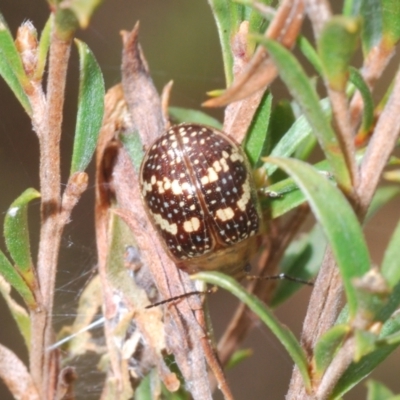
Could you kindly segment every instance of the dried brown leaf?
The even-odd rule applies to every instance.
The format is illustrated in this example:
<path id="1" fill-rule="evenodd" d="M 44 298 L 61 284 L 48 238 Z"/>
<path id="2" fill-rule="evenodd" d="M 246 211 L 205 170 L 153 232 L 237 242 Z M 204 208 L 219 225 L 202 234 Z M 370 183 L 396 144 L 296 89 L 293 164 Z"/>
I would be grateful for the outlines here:
<path id="1" fill-rule="evenodd" d="M 234 68 L 235 78 L 234 83 L 220 96 L 207 101 L 202 105 L 210 107 L 218 107 L 230 104 L 226 109 L 225 113 L 224 130 L 241 143 L 265 90 L 277 75 L 277 70 L 264 47 L 259 46 L 248 63 L 246 54 L 247 42 L 247 23 L 242 23 L 241 27 L 232 44 L 232 50 L 234 57 Z M 276 40 L 290 49 L 294 44 L 302 24 L 304 13 L 304 0 L 284 0 L 278 9 L 265 34 L 268 38 Z"/>
<path id="2" fill-rule="evenodd" d="M 122 60 L 122 84 L 127 105 L 135 127 L 137 131 L 141 132 L 143 145 L 147 148 L 165 127 L 165 122 L 163 118 L 160 99 L 150 76 L 148 66 L 143 54 L 138 38 L 139 30 L 139 23 L 137 23 L 131 32 L 123 31 L 122 36 L 124 46 Z"/>
<path id="3" fill-rule="evenodd" d="M 73 389 L 73 384 L 78 377 L 76 373 L 74 368 L 70 367 L 66 367 L 60 371 L 57 389 L 56 400 L 75 400 L 75 395 Z"/>

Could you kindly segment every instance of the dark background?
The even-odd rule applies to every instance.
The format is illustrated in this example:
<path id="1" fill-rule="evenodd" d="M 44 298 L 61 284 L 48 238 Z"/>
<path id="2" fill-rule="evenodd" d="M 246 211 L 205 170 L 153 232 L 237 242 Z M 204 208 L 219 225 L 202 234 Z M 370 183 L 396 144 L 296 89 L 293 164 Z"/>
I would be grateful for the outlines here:
<path id="1" fill-rule="evenodd" d="M 119 34 L 120 29 L 132 29 L 137 19 L 141 22 L 140 40 L 151 70 L 152 75 L 159 92 L 170 79 L 174 80 L 171 103 L 175 106 L 198 108 L 206 96 L 206 91 L 223 88 L 225 83 L 218 39 L 212 15 L 206 0 L 106 0 L 96 13 L 90 26 L 86 31 L 79 31 L 77 36 L 86 42 L 93 51 L 103 71 L 107 89 L 120 81 L 121 42 Z M 30 121 L 5 84 L 0 81 L 0 211 L 3 216 L 11 202 L 28 187 L 38 188 L 38 148 L 36 136 L 31 130 Z M 85 194 L 72 215 L 72 221 L 66 228 L 62 245 L 57 285 L 55 314 L 54 318 L 57 328 L 71 322 L 80 290 L 94 266 L 96 261 L 93 225 L 93 186 Z M 282 399 L 286 392 L 292 368 L 292 362 L 280 344 L 266 328 L 261 325 L 256 328 L 243 345 L 254 349 L 254 355 L 227 373 L 236 399 Z M 70 63 L 62 143 L 63 182 L 67 182 L 75 122 L 78 62 L 75 48 Z M 46 1 L 30 0 L 1 0 L 0 9 L 14 34 L 23 20 L 30 19 L 40 32 L 49 14 Z M 374 263 L 379 263 L 388 239 L 399 217 L 399 201 L 393 203 L 370 222 L 366 230 Z M 280 318 L 298 335 L 300 331 L 310 290 L 306 288 L 276 311 Z M 26 360 L 26 353 L 19 335 L 2 298 L 0 298 L 0 342 L 12 348 L 22 359 Z M 236 303 L 226 294 L 220 292 L 208 298 L 217 336 L 228 322 Z M 400 392 L 400 383 L 398 378 L 399 352 L 395 352 L 374 374 L 375 378 L 384 381 L 394 392 Z M 90 376 L 95 376 L 95 364 L 91 363 L 81 375 L 80 399 L 96 399 L 101 388 Z M 38 201 L 31 206 L 31 231 L 32 252 L 36 253 L 38 237 Z M 347 394 L 346 399 L 365 399 L 365 389 L 361 387 Z M 7 400 L 11 397 L 0 381 L 0 400 Z M 210 114 L 222 119 L 222 110 L 211 110 Z M 383 83 L 377 86 L 381 93 L 388 83 Z M 91 180 L 93 184 L 93 169 L 89 169 Z M 391 63 L 392 72 L 396 65 L 396 61 Z M 275 91 L 275 99 L 280 95 Z M 4 251 L 4 245 L 2 241 L 0 245 Z M 275 84 L 277 90 L 282 86 Z M 219 393 L 214 398 L 221 398 Z"/>

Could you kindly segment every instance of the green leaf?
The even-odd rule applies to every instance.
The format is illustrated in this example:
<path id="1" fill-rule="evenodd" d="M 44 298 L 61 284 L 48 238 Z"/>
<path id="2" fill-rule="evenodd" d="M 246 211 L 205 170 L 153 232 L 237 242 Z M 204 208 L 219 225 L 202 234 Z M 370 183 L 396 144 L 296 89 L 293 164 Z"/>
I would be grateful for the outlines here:
<path id="1" fill-rule="evenodd" d="M 359 222 L 350 205 L 339 189 L 334 186 L 311 166 L 300 160 L 275 158 L 270 157 L 266 161 L 275 163 L 287 173 L 289 174 L 304 194 L 316 218 L 321 225 L 331 247 L 342 277 L 349 307 L 350 316 L 354 317 L 357 310 L 357 303 L 356 292 L 352 282 L 353 278 L 360 277 L 370 270 L 370 260 L 368 251 Z"/>
<path id="2" fill-rule="evenodd" d="M 35 190 L 36 189 L 29 188 L 22 193 L 11 205 L 7 212 L 4 223 L 4 236 L 7 247 L 15 263 L 16 268 L 30 288 L 34 291 L 37 287 L 37 283 L 32 262 L 29 239 L 29 233 L 27 217 L 27 209 L 29 202 L 40 197 L 40 193 Z"/>
<path id="3" fill-rule="evenodd" d="M 64 9 L 68 9 L 72 11 L 79 22 L 80 28 L 84 29 L 88 27 L 92 15 L 99 5 L 101 4 L 102 0 L 71 0 L 66 3 L 67 5 L 63 6 Z"/>
<path id="4" fill-rule="evenodd" d="M 39 81 L 42 79 L 46 64 L 47 58 L 50 42 L 51 27 L 54 22 L 53 14 L 51 14 L 41 34 L 38 48 L 37 57 L 38 57 L 36 69 L 34 75 L 34 80 Z"/>
<path id="5" fill-rule="evenodd" d="M 269 195 L 260 198 L 262 207 L 264 209 L 268 209 L 269 214 L 272 219 L 276 218 L 285 214 L 296 207 L 302 204 L 306 201 L 306 197 L 296 184 L 291 177 L 280 181 L 268 187 L 267 192 L 275 194 L 273 196 Z M 329 166 L 326 160 L 314 165 L 314 168 L 326 177 L 331 177 L 330 173 Z"/>
<path id="6" fill-rule="evenodd" d="M 17 50 L 11 34 L 2 15 L 0 13 L 0 74 L 6 82 L 23 107 L 27 114 L 31 116 L 32 112 L 29 100 L 25 92 L 30 86 L 29 80 L 24 70 L 21 58 Z"/>
<path id="7" fill-rule="evenodd" d="M 259 12 L 259 11 L 252 8 L 250 14 L 248 18 L 249 24 L 249 32 L 252 33 L 262 33 L 266 30 L 267 26 L 267 22 L 265 19 L 266 17 Z M 269 6 L 271 5 L 272 1 L 273 0 L 260 0 L 259 3 Z M 252 53 L 254 49 L 252 48 L 253 49 L 249 49 L 251 53 Z M 249 4 L 250 8 L 253 4 Z M 273 17 L 271 13 L 271 20 L 272 18 Z"/>
<path id="8" fill-rule="evenodd" d="M 124 133 L 120 135 L 120 139 L 128 153 L 134 166 L 136 171 L 139 172 L 144 153 L 142 143 L 140 137 L 137 132 L 133 133 Z"/>
<path id="9" fill-rule="evenodd" d="M 37 309 L 37 304 L 32 291 L 24 280 L 15 268 L 11 264 L 3 252 L 0 251 L 0 273 L 4 278 L 21 296 L 29 308 L 33 310 Z"/>
<path id="10" fill-rule="evenodd" d="M 394 396 L 393 392 L 386 387 L 386 386 L 376 380 L 370 379 L 367 382 L 367 388 L 368 392 L 367 396 L 367 400 L 394 400 Z M 398 397 L 400 400 L 400 396 L 395 396 Z"/>
<path id="11" fill-rule="evenodd" d="M 356 329 L 354 334 L 355 344 L 354 362 L 359 362 L 362 357 L 370 353 L 376 349 L 376 344 L 377 336 L 371 332 L 358 329 Z"/>
<path id="12" fill-rule="evenodd" d="M 368 210 L 365 220 L 366 221 L 370 220 L 380 209 L 390 201 L 400 195 L 400 187 L 397 185 L 391 185 L 389 186 L 379 187 L 375 193 L 371 203 Z"/>
<path id="13" fill-rule="evenodd" d="M 386 278 L 387 282 L 392 289 L 400 282 L 400 270 L 399 266 L 400 252 L 400 221 L 399 221 L 391 238 L 388 246 L 385 252 L 383 260 L 381 267 L 381 271 L 382 275 Z"/>
<path id="14" fill-rule="evenodd" d="M 281 141 L 283 137 L 290 129 L 295 122 L 295 117 L 292 105 L 288 100 L 283 99 L 276 104 L 271 113 L 269 127 L 268 139 L 267 145 L 265 149 L 265 154 L 269 155 L 274 147 Z"/>
<path id="15" fill-rule="evenodd" d="M 248 131 L 244 147 L 247 155 L 252 166 L 255 166 L 260 159 L 264 149 L 267 138 L 268 128 L 271 112 L 272 96 L 270 93 L 266 93 L 263 97 L 254 116 Z"/>
<path id="16" fill-rule="evenodd" d="M 233 80 L 233 56 L 231 50 L 231 42 L 233 31 L 231 17 L 231 0 L 208 0 L 210 5 L 216 22 L 220 43 L 221 45 L 224 68 L 226 83 L 227 88 L 232 84 Z"/>
<path id="17" fill-rule="evenodd" d="M 296 241 L 292 241 L 285 253 L 281 263 L 280 271 L 289 276 L 295 277 L 304 280 L 311 280 L 317 273 L 321 265 L 327 244 L 325 236 L 322 234 L 320 225 L 315 225 L 309 233 Z M 282 279 L 278 284 L 276 289 L 270 302 L 270 306 L 274 308 L 286 300 L 304 285 L 292 283 Z"/>
<path id="18" fill-rule="evenodd" d="M 331 397 L 333 399 L 339 398 L 356 385 L 376 368 L 380 364 L 397 348 L 398 344 L 382 344 L 373 352 L 365 356 L 357 363 L 353 362 L 343 374 L 332 392 Z M 385 323 L 381 331 L 380 340 L 382 340 L 390 335 L 400 331 L 400 315 L 396 316 Z"/>
<path id="19" fill-rule="evenodd" d="M 177 107 L 169 107 L 168 111 L 170 116 L 179 123 L 185 122 L 189 122 L 202 124 L 210 126 L 218 129 L 222 129 L 222 124 L 216 119 L 199 110 L 190 109 Z"/>
<path id="20" fill-rule="evenodd" d="M 322 66 L 320 58 L 317 52 L 305 36 L 300 35 L 297 40 L 297 45 L 302 53 L 307 59 L 314 68 L 318 74 L 318 75 L 322 76 L 323 74 L 322 70 Z"/>
<path id="21" fill-rule="evenodd" d="M 291 52 L 275 41 L 259 37 L 259 41 L 265 46 L 278 69 L 280 76 L 290 92 L 299 105 L 307 119 L 324 152 L 327 159 L 331 165 L 333 173 L 340 187 L 346 192 L 352 192 L 352 186 L 350 177 L 344 157 L 337 139 L 328 119 L 326 118 L 320 105 L 318 96 L 315 89 L 299 63 Z"/>
<path id="22" fill-rule="evenodd" d="M 135 390 L 135 400 L 153 400 L 152 390 L 151 383 L 150 374 L 148 374 L 141 380 L 139 385 Z"/>
<path id="23" fill-rule="evenodd" d="M 364 105 L 363 116 L 361 128 L 359 134 L 366 135 L 372 128 L 374 120 L 374 105 L 372 95 L 368 87 L 359 71 L 353 67 L 349 67 L 350 74 L 349 79 L 356 87 L 359 91 L 363 99 Z"/>
<path id="24" fill-rule="evenodd" d="M 245 18 L 245 8 L 242 4 L 230 1 L 229 3 L 231 19 L 231 32 L 232 34 L 236 33 L 239 29 L 241 23 Z"/>
<path id="25" fill-rule="evenodd" d="M 218 272 L 201 272 L 191 276 L 192 279 L 205 281 L 210 284 L 219 286 L 228 291 L 249 307 L 272 332 L 278 339 L 288 352 L 299 369 L 303 379 L 307 391 L 311 388 L 311 384 L 306 356 L 301 346 L 293 334 L 286 326 L 282 325 L 270 310 L 256 297 L 250 294 L 235 280 L 228 276 Z"/>
<path id="26" fill-rule="evenodd" d="M 382 315 L 387 309 L 392 293 L 384 278 L 378 269 L 374 268 L 362 277 L 353 279 L 353 285 L 356 291 L 358 306 L 358 320 L 362 320 L 367 325 L 378 320 L 378 321 L 382 321 Z"/>
<path id="27" fill-rule="evenodd" d="M 350 329 L 349 325 L 345 324 L 340 324 L 333 327 L 321 336 L 316 345 L 314 351 L 314 358 L 313 358 L 315 374 L 315 379 L 317 380 L 321 378 L 333 359 L 336 352 L 346 336 L 350 333 Z"/>
<path id="28" fill-rule="evenodd" d="M 280 157 L 290 157 L 308 136 L 312 133 L 312 129 L 305 116 L 300 116 L 276 145 L 271 152 L 269 156 Z M 331 111 L 329 99 L 325 99 L 320 102 L 322 116 L 330 119 Z M 266 163 L 264 166 L 269 177 L 279 168 L 274 164 Z"/>
<path id="29" fill-rule="evenodd" d="M 98 137 L 102 122 L 104 110 L 104 102 L 105 90 L 103 77 L 99 66 L 93 54 L 84 42 L 76 40 L 80 61 L 80 79 L 78 103 L 78 109 L 73 151 L 71 169 L 71 175 L 76 172 L 85 170 L 93 155 L 97 142 Z"/>
<path id="30" fill-rule="evenodd" d="M 400 36 L 400 3 L 396 0 L 381 0 L 382 6 L 383 32 L 383 39 L 387 47 L 390 48 L 396 45 L 399 40 Z"/>
<path id="31" fill-rule="evenodd" d="M 324 78 L 328 81 L 329 85 L 333 90 L 340 91 L 345 91 L 349 73 L 348 68 L 352 57 L 357 47 L 360 24 L 358 19 L 344 16 L 333 16 L 324 26 L 318 40 L 317 46 L 324 74 Z"/>
<path id="32" fill-rule="evenodd" d="M 394 333 L 385 337 L 384 339 L 380 339 L 376 342 L 377 346 L 388 345 L 396 345 L 400 344 L 400 331 L 398 331 Z"/>
<path id="33" fill-rule="evenodd" d="M 250 347 L 246 349 L 240 349 L 234 352 L 230 359 L 228 361 L 225 367 L 227 370 L 233 368 L 239 364 L 243 361 L 249 358 L 253 355 L 253 351 Z"/>
<path id="34" fill-rule="evenodd" d="M 382 36 L 382 2 L 374 0 L 347 0 L 344 7 L 345 15 L 350 16 L 360 16 L 363 18 L 362 31 L 362 45 L 364 56 L 366 57 L 374 46 L 378 45 L 381 40 Z"/>
<path id="35" fill-rule="evenodd" d="M 0 276 L 0 291 L 10 311 L 12 316 L 17 324 L 18 328 L 24 339 L 26 347 L 29 351 L 31 342 L 31 329 L 30 318 L 26 310 L 17 303 L 11 296 L 11 288 L 9 282 L 6 282 L 1 275 Z M 0 259 L 4 261 L 0 261 L 0 275 L 3 269 L 2 266 L 5 263 L 3 257 L 5 257 L 1 252 Z M 25 289 L 27 293 L 31 293 L 30 292 L 25 284 Z M 11 269 L 12 267 L 10 264 L 9 266 Z M 33 302 L 33 296 L 32 299 Z"/>
<path id="36" fill-rule="evenodd" d="M 77 17 L 75 13 L 69 8 L 60 7 L 59 0 L 56 0 L 56 2 L 52 8 L 55 10 L 54 26 L 54 30 L 57 35 L 62 41 L 69 42 L 73 39 L 74 34 L 79 26 L 79 22 Z"/>

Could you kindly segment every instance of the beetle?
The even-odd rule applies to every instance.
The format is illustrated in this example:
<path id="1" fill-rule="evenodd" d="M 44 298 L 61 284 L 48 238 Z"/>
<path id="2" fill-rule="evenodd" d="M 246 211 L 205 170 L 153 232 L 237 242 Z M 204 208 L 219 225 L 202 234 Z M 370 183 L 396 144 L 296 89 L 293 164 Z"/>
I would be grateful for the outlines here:
<path id="1" fill-rule="evenodd" d="M 244 274 L 250 259 L 258 250 L 260 243 L 260 233 L 262 229 L 262 220 L 260 207 L 250 165 L 244 152 L 234 140 L 220 130 L 200 124 L 185 123 L 173 126 L 155 140 L 144 156 L 140 170 L 141 195 L 147 212 L 152 222 L 162 239 L 163 245 L 178 267 L 192 273 L 203 270 L 218 270 L 240 279 Z"/>

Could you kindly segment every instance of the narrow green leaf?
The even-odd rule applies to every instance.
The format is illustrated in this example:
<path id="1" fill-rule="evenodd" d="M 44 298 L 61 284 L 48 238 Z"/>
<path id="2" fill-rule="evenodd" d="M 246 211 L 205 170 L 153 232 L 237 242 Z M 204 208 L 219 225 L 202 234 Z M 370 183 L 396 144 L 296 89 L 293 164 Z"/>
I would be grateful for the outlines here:
<path id="1" fill-rule="evenodd" d="M 336 260 L 342 277 L 349 307 L 350 316 L 354 317 L 357 310 L 357 303 L 356 292 L 352 282 L 353 278 L 360 277 L 370 270 L 370 261 L 368 251 L 359 222 L 351 207 L 339 189 L 334 186 L 311 166 L 300 160 L 275 158 L 270 157 L 266 161 L 275 163 L 287 173 L 288 173 L 305 195 L 316 218 L 323 228 Z"/>
<path id="2" fill-rule="evenodd" d="M 322 66 L 320 58 L 317 52 L 308 40 L 307 38 L 302 35 L 300 35 L 297 40 L 297 45 L 302 53 L 307 59 L 314 68 L 318 74 L 318 75 L 322 76 L 323 74 L 322 70 Z"/>
<path id="3" fill-rule="evenodd" d="M 24 280 L 15 268 L 11 264 L 3 252 L 0 251 L 0 273 L 4 278 L 21 296 L 27 305 L 31 309 L 37 309 L 37 304 L 35 299 L 33 293 Z"/>
<path id="4" fill-rule="evenodd" d="M 354 361 L 355 363 L 359 362 L 362 357 L 373 352 L 376 348 L 376 344 L 377 336 L 371 332 L 358 329 L 354 332 L 355 346 Z"/>
<path id="5" fill-rule="evenodd" d="M 83 29 L 87 28 L 93 13 L 98 7 L 101 4 L 102 0 L 71 0 L 63 7 L 72 11 L 79 22 L 80 27 Z"/>
<path id="6" fill-rule="evenodd" d="M 133 133 L 125 133 L 120 135 L 120 139 L 128 153 L 134 166 L 136 171 L 139 172 L 141 163 L 143 159 L 144 152 L 143 149 L 143 145 L 141 141 L 140 137 L 137 132 Z"/>
<path id="7" fill-rule="evenodd" d="M 400 195 L 400 187 L 397 185 L 392 185 L 388 186 L 383 186 L 378 188 L 375 194 L 369 207 L 368 212 L 366 216 L 365 221 L 369 221 L 379 210 L 389 202 Z"/>
<path id="8" fill-rule="evenodd" d="M 7 212 L 4 223 L 4 236 L 7 247 L 16 265 L 15 266 L 30 288 L 34 290 L 37 286 L 30 249 L 28 224 L 27 217 L 27 209 L 29 202 L 40 197 L 40 193 L 30 187 L 22 193 L 11 205 Z"/>
<path id="9" fill-rule="evenodd" d="M 305 116 L 300 116 L 272 150 L 269 156 L 280 157 L 287 157 L 291 156 L 306 138 L 312 133 L 312 129 Z M 330 119 L 331 111 L 329 99 L 325 99 L 320 102 L 321 111 L 323 117 Z M 277 165 L 266 163 L 264 166 L 269 177 L 278 169 Z"/>
<path id="10" fill-rule="evenodd" d="M 54 30 L 59 38 L 62 40 L 69 42 L 74 38 L 74 34 L 79 27 L 79 22 L 76 14 L 69 8 L 60 7 L 60 4 L 58 0 L 56 0 L 52 10 L 55 10 L 54 17 Z"/>
<path id="11" fill-rule="evenodd" d="M 265 148 L 265 154 L 269 155 L 277 144 L 278 144 L 289 131 L 293 125 L 296 121 L 296 119 L 291 102 L 289 100 L 283 99 L 278 102 L 273 108 L 271 112 L 269 127 L 268 137 L 268 141 Z"/>
<path id="12" fill-rule="evenodd" d="M 320 225 L 315 225 L 309 233 L 298 240 L 291 243 L 286 251 L 281 263 L 279 271 L 291 276 L 305 280 L 310 280 L 315 277 L 321 265 L 327 242 L 325 236 L 322 234 Z M 273 296 L 269 304 L 274 308 L 286 300 L 303 286 L 303 285 L 284 280 L 280 280 L 278 284 Z"/>
<path id="13" fill-rule="evenodd" d="M 233 56 L 231 50 L 232 27 L 231 18 L 231 12 L 230 8 L 231 2 L 230 0 L 208 0 L 210 5 L 216 22 L 220 43 L 221 45 L 224 68 L 226 83 L 227 88 L 232 84 L 233 80 Z"/>
<path id="14" fill-rule="evenodd" d="M 370 379 L 367 382 L 367 388 L 368 392 L 367 396 L 367 400 L 394 400 L 393 397 L 394 396 L 393 392 L 386 387 L 386 386 L 376 380 Z"/>
<path id="15" fill-rule="evenodd" d="M 238 31 L 241 23 L 245 18 L 245 8 L 242 4 L 230 1 L 229 3 L 231 19 L 231 28 L 232 32 L 231 33 L 233 34 Z"/>
<path id="16" fill-rule="evenodd" d="M 139 385 L 135 390 L 135 400 L 153 400 L 154 396 L 153 398 L 151 383 L 150 374 L 148 374 L 141 380 Z"/>
<path id="17" fill-rule="evenodd" d="M 266 196 L 260 198 L 263 209 L 268 209 L 271 217 L 273 219 L 283 215 L 306 201 L 306 197 L 296 184 L 291 177 L 280 181 L 268 187 L 267 194 Z M 326 160 L 314 165 L 314 168 L 326 177 L 331 177 L 330 173 L 329 166 Z M 268 194 L 268 192 L 272 193 L 273 195 Z"/>
<path id="18" fill-rule="evenodd" d="M 383 321 L 382 316 L 387 310 L 390 305 L 393 293 L 379 270 L 375 268 L 370 270 L 367 274 L 360 278 L 353 279 L 353 285 L 356 291 L 358 307 L 358 317 L 362 319 L 365 323 L 372 323 L 376 321 Z"/>
<path id="19" fill-rule="evenodd" d="M 357 47 L 360 24 L 358 18 L 354 18 L 342 16 L 334 16 L 324 25 L 317 44 L 318 52 L 324 73 L 324 78 L 328 81 L 329 85 L 333 90 L 340 91 L 345 91 L 349 73 L 348 68 L 352 57 Z"/>
<path id="20" fill-rule="evenodd" d="M 395 316 L 397 317 L 392 318 L 385 323 L 380 334 L 380 340 L 383 344 L 378 346 L 376 350 L 365 356 L 357 363 L 353 362 L 339 380 L 331 395 L 332 399 L 340 398 L 342 396 L 367 376 L 393 352 L 398 346 L 398 344 L 384 344 L 384 339 L 390 335 L 400 331 L 400 315 Z"/>
<path id="21" fill-rule="evenodd" d="M 36 69 L 34 75 L 34 80 L 39 81 L 42 79 L 46 64 L 48 52 L 50 41 L 51 27 L 54 22 L 53 14 L 51 14 L 45 25 L 45 26 L 41 34 L 38 48 L 37 57 L 38 57 Z"/>
<path id="22" fill-rule="evenodd" d="M 400 37 L 400 4 L 398 0 L 382 0 L 382 8 L 383 30 L 383 39 L 386 46 L 390 48 L 394 46 L 399 41 Z"/>
<path id="23" fill-rule="evenodd" d="M 364 56 L 365 58 L 373 48 L 374 46 L 378 45 L 382 38 L 382 26 L 383 22 L 382 17 L 382 7 L 383 5 L 381 1 L 371 0 L 364 0 L 360 2 L 359 12 L 363 19 L 362 40 L 362 44 Z"/>
<path id="24" fill-rule="evenodd" d="M 104 100 L 105 90 L 103 77 L 99 66 L 93 54 L 84 42 L 76 40 L 80 61 L 80 79 L 78 103 L 78 109 L 73 151 L 71 169 L 71 175 L 76 172 L 85 170 L 93 155 L 97 142 L 98 137 L 102 122 L 104 110 Z"/>
<path id="25" fill-rule="evenodd" d="M 24 90 L 29 87 L 30 83 L 23 67 L 21 58 L 17 50 L 11 34 L 2 15 L 0 13 L 0 74 L 6 82 L 23 107 L 27 114 L 31 116 L 32 110 L 28 98 Z"/>
<path id="26" fill-rule="evenodd" d="M 326 369 L 330 364 L 336 352 L 346 336 L 348 335 L 351 330 L 348 324 L 342 324 L 340 325 L 336 325 L 330 329 L 324 334 L 320 338 L 317 343 L 314 350 L 314 357 L 313 361 L 314 363 L 315 377 L 317 381 L 324 373 Z"/>
<path id="27" fill-rule="evenodd" d="M 3 56 L 6 60 L 22 86 L 29 85 L 29 80 L 25 72 L 20 55 L 17 49 L 12 36 L 7 26 L 6 25 L 2 15 L 0 15 L 0 50 Z"/>
<path id="28" fill-rule="evenodd" d="M 31 331 L 30 318 L 25 308 L 21 307 L 11 296 L 11 287 L 9 283 L 3 278 L 0 270 L 0 291 L 17 325 L 19 330 L 23 337 L 28 350 L 30 349 L 31 341 Z M 0 260 L 0 269 L 2 270 L 1 265 L 5 263 Z M 26 287 L 26 291 L 30 293 L 28 288 Z M 3 254 L 0 259 L 4 257 Z M 10 265 L 11 269 L 13 267 Z"/>
<path id="29" fill-rule="evenodd" d="M 228 370 L 233 368 L 239 364 L 243 361 L 249 358 L 253 355 L 253 351 L 250 347 L 245 349 L 240 349 L 234 352 L 230 359 L 228 361 L 225 368 Z"/>
<path id="30" fill-rule="evenodd" d="M 177 107 L 169 107 L 168 111 L 170 116 L 178 123 L 189 122 L 202 124 L 210 126 L 218 129 L 222 129 L 222 124 L 216 119 L 199 110 L 190 109 Z"/>
<path id="31" fill-rule="evenodd" d="M 303 139 L 303 140 L 297 148 L 293 155 L 293 158 L 299 159 L 304 161 L 308 160 L 310 156 L 316 147 L 317 143 L 318 143 L 317 140 L 314 135 L 310 135 Z"/>
<path id="32" fill-rule="evenodd" d="M 258 39 L 267 49 L 278 69 L 280 76 L 285 83 L 288 89 L 301 108 L 309 123 L 313 129 L 314 134 L 317 138 L 324 152 L 327 159 L 331 165 L 333 173 L 339 185 L 343 189 L 347 192 L 351 192 L 351 181 L 344 157 L 339 145 L 338 141 L 328 120 L 325 116 L 321 107 L 318 96 L 315 89 L 299 63 L 291 52 L 275 41 L 263 38 Z"/>
<path id="33" fill-rule="evenodd" d="M 303 379 L 306 389 L 310 389 L 311 384 L 306 356 L 301 346 L 293 334 L 286 326 L 282 325 L 270 310 L 256 297 L 250 294 L 235 280 L 228 276 L 218 272 L 201 272 L 191 276 L 192 279 L 205 281 L 210 284 L 219 286 L 228 291 L 249 307 L 272 332 L 278 339 L 288 352 L 299 369 Z"/>
<path id="34" fill-rule="evenodd" d="M 400 331 L 397 331 L 397 332 L 385 337 L 384 339 L 379 339 L 377 342 L 377 346 L 388 345 L 396 345 L 400 344 Z"/>
<path id="35" fill-rule="evenodd" d="M 399 221 L 391 238 L 388 246 L 385 252 L 383 260 L 381 267 L 381 272 L 384 277 L 391 288 L 394 288 L 400 281 L 400 270 L 399 266 L 400 254 L 400 221 Z"/>
<path id="36" fill-rule="evenodd" d="M 372 95 L 368 87 L 359 71 L 353 67 L 349 67 L 350 74 L 349 79 L 356 87 L 359 91 L 363 99 L 364 105 L 362 124 L 360 130 L 360 134 L 367 134 L 372 128 L 374 120 L 374 105 Z"/>
<path id="37" fill-rule="evenodd" d="M 265 20 L 265 16 L 263 15 L 258 11 L 251 8 L 251 11 L 248 18 L 249 24 L 249 32 L 252 33 L 263 33 L 266 29 L 267 25 L 267 21 Z M 260 0 L 259 2 L 267 6 L 271 6 L 272 0 Z M 272 18 L 272 13 L 271 15 L 271 20 Z M 251 7 L 251 4 L 248 5 Z"/>
<path id="38" fill-rule="evenodd" d="M 256 166 L 263 152 L 267 138 L 268 128 L 271 112 L 272 96 L 270 93 L 266 93 L 263 97 L 254 116 L 251 124 L 249 128 L 244 147 L 247 155 L 252 166 Z"/>

